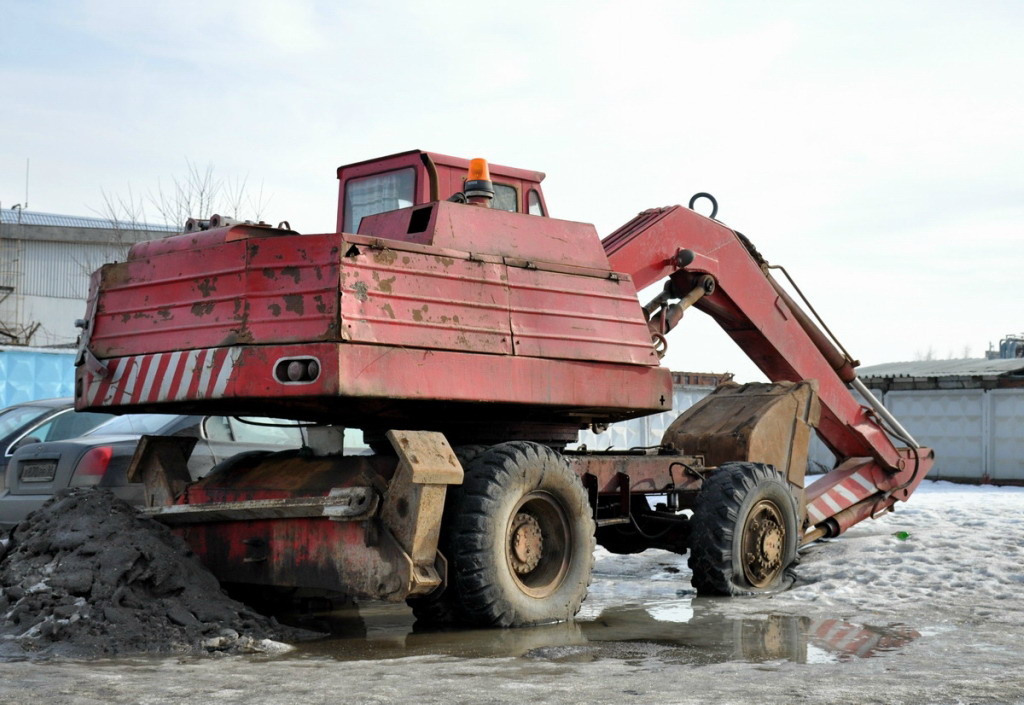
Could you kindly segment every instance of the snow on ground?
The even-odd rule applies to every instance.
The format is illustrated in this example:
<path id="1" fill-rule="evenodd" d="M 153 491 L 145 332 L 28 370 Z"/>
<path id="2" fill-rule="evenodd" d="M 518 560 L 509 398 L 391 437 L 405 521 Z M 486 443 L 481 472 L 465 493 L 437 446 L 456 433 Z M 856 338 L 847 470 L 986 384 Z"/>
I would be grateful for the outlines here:
<path id="1" fill-rule="evenodd" d="M 798 570 L 800 577 L 810 583 L 779 596 L 782 602 L 814 601 L 815 605 L 846 609 L 852 606 L 862 611 L 914 611 L 938 607 L 957 610 L 961 619 L 997 616 L 1007 626 L 1024 627 L 1024 488 L 992 488 L 927 482 L 905 503 L 898 503 L 896 512 L 875 521 L 864 522 L 837 539 L 811 548 Z M 906 541 L 894 536 L 897 531 L 910 533 Z"/>
<path id="2" fill-rule="evenodd" d="M 938 608 L 957 611 L 962 619 L 986 618 L 996 614 L 1005 625 L 1024 626 L 1024 488 L 960 485 L 947 482 L 924 482 L 907 503 L 897 503 L 895 512 L 859 524 L 840 537 L 814 544 L 802 552 L 796 587 L 767 599 L 729 600 L 729 610 L 764 610 L 769 599 L 772 610 L 801 612 L 808 604 L 816 610 L 829 609 L 847 616 L 860 614 L 933 612 Z M 690 587 L 686 557 L 653 550 L 637 556 L 618 556 L 597 550 L 595 596 L 637 589 L 632 580 L 620 581 L 644 573 L 652 582 L 642 589 L 664 595 L 663 583 L 670 581 L 683 593 Z M 901 531 L 910 534 L 904 541 L 895 535 Z"/>
<path id="3" fill-rule="evenodd" d="M 818 544 L 803 554 L 797 586 L 773 596 L 733 599 L 694 598 L 685 557 L 653 550 L 638 556 L 614 556 L 600 549 L 591 594 L 577 624 L 502 632 L 455 633 L 438 636 L 409 633 L 395 606 L 377 623 L 367 609 L 365 635 L 340 649 L 303 647 L 287 657 L 230 657 L 213 660 L 140 659 L 97 663 L 0 663 L 0 703 L 91 705 L 95 703 L 255 704 L 320 703 L 604 703 L 897 704 L 1024 704 L 1024 489 L 962 486 L 926 482 L 896 513 L 856 526 L 841 538 Z M 849 638 L 834 638 L 860 630 L 878 636 L 877 649 L 850 648 Z M 906 541 L 893 535 L 907 531 Z"/>

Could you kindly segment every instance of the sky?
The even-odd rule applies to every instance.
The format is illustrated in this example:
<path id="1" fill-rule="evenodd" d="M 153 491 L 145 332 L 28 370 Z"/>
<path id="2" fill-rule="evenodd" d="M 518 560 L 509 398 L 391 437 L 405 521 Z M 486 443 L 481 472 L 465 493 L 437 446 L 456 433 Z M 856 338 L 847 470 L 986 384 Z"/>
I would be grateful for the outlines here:
<path id="1" fill-rule="evenodd" d="M 189 164 L 211 168 L 224 183 L 244 183 L 267 221 L 287 220 L 302 233 L 334 231 L 338 166 L 409 149 L 422 149 L 543 171 L 545 197 L 553 217 L 594 223 L 602 237 L 647 208 L 687 202 L 694 192 L 709 191 L 719 200 L 719 219 L 748 236 L 769 261 L 786 267 L 845 346 L 865 365 L 933 357 L 980 357 L 991 342 L 1021 330 L 1024 193 L 1024 7 L 1020 2 L 726 2 L 590 1 L 490 3 L 288 0 L 139 2 L 0 0 L 0 207 L 25 202 L 27 159 L 29 210 L 79 215 L 103 214 L 105 202 L 130 196 L 141 203 L 185 176 Z M 739 379 L 757 379 L 755 367 L 712 322 L 694 310 L 671 335 L 667 365 L 679 370 L 736 373 Z"/>

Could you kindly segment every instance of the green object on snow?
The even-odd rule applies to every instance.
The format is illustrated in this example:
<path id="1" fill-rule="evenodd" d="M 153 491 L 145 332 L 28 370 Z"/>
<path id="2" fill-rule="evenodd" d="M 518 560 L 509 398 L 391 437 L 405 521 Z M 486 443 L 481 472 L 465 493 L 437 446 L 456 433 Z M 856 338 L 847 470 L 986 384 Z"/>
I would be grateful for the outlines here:
<path id="1" fill-rule="evenodd" d="M 891 534 L 896 538 L 901 541 L 907 540 L 910 536 L 909 532 L 903 531 L 898 531 Z"/>

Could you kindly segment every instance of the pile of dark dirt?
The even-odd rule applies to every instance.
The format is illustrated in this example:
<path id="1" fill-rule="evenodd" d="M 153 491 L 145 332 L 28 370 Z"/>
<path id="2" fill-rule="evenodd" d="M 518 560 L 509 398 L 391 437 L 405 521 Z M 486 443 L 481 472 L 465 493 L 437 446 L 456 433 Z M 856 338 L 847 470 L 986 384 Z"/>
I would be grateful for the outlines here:
<path id="1" fill-rule="evenodd" d="M 236 653 L 278 651 L 288 649 L 279 639 L 297 640 L 311 635 L 280 625 L 225 595 L 214 576 L 199 561 L 184 542 L 159 523 L 144 516 L 105 490 L 74 490 L 54 498 L 13 530 L 7 552 L 0 563 L 0 658 L 51 657 L 91 658 L 140 653 Z"/>

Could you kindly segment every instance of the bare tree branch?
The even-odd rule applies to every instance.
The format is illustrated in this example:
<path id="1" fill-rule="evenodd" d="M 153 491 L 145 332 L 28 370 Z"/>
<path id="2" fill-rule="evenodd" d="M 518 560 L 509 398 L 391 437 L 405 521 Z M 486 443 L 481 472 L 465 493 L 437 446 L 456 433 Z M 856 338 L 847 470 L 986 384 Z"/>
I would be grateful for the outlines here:
<path id="1" fill-rule="evenodd" d="M 119 227 L 127 228 L 128 223 L 146 223 L 145 205 L 149 207 L 158 221 L 169 226 L 181 228 L 190 217 L 207 220 L 215 213 L 222 213 L 234 219 L 261 221 L 271 196 L 265 194 L 263 181 L 259 186 L 258 192 L 251 191 L 248 176 L 224 180 L 216 176 L 213 164 L 201 166 L 187 159 L 184 175 L 172 177 L 170 183 L 158 178 L 155 189 L 149 189 L 144 198 L 136 196 L 129 184 L 127 196 L 114 197 L 103 191 L 103 216 L 115 221 L 115 229 Z"/>
<path id="2" fill-rule="evenodd" d="M 264 182 L 260 181 L 258 194 L 248 193 L 247 200 L 255 221 L 262 222 L 264 213 L 273 197 L 269 195 L 264 196 Z"/>

